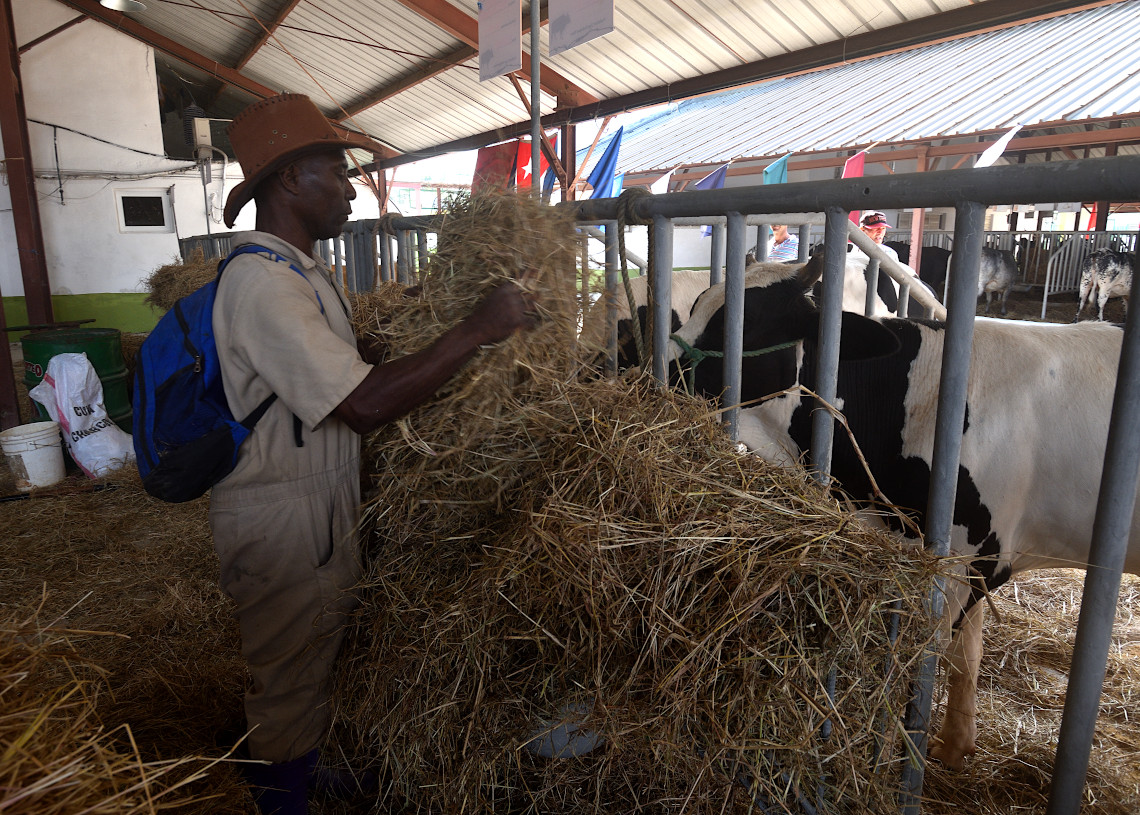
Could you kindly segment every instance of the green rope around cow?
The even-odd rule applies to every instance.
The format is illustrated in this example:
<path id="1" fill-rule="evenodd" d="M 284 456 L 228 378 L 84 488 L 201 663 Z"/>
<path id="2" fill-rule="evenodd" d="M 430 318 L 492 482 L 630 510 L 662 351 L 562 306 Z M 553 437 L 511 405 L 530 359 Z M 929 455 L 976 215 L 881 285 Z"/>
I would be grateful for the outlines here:
<path id="1" fill-rule="evenodd" d="M 689 368 L 686 383 L 686 391 L 691 395 L 695 395 L 695 369 L 700 362 L 707 358 L 723 358 L 725 354 L 721 351 L 703 350 L 692 346 L 679 336 L 672 333 L 669 338 L 681 347 L 685 358 L 691 361 Z M 741 352 L 744 358 L 758 356 L 793 347 L 801 341 L 797 339 L 755 350 Z"/>

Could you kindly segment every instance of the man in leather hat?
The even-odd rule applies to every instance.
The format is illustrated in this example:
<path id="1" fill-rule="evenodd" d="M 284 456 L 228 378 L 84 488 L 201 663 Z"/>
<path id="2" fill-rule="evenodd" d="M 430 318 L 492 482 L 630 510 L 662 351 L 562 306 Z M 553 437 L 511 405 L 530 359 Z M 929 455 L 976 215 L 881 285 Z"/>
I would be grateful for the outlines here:
<path id="1" fill-rule="evenodd" d="M 348 218 L 354 196 L 344 149 L 367 144 L 363 138 L 342 138 L 307 96 L 284 94 L 254 103 L 235 118 L 228 133 L 246 179 L 227 197 L 223 216 L 230 227 L 246 202 L 256 201 L 256 230 L 234 234 L 233 247 L 256 246 L 256 251 L 234 257 L 221 276 L 212 318 L 225 393 L 234 416 L 246 417 L 272 394 L 276 396 L 241 449 L 235 470 L 211 490 L 210 518 L 224 591 L 236 602 L 243 652 L 253 682 L 245 700 L 250 758 L 265 762 L 247 765 L 251 785 L 262 815 L 305 813 L 319 745 L 331 721 L 328 699 L 332 665 L 342 642 L 345 619 L 356 603 L 351 591 L 361 575 L 355 529 L 359 514 L 359 436 L 406 413 L 432 396 L 484 344 L 498 342 L 533 323 L 533 298 L 512 282 L 492 290 L 467 319 L 423 351 L 381 364 L 358 351 L 346 298 L 314 250 L 315 241 L 337 237 Z"/>

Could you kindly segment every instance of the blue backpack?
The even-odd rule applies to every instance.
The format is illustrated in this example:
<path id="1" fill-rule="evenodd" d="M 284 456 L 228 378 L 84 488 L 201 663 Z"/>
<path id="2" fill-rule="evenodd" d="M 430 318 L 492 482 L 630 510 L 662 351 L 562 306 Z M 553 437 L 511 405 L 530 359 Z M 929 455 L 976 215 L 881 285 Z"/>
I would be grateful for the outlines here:
<path id="1" fill-rule="evenodd" d="M 225 397 L 211 319 L 219 280 L 227 264 L 239 254 L 264 253 L 279 261 L 287 259 L 259 245 L 242 245 L 220 262 L 216 278 L 198 290 L 177 301 L 149 335 L 137 352 L 133 399 L 133 438 L 139 472 L 146 492 L 162 500 L 177 503 L 198 498 L 234 469 L 239 448 L 277 396 L 272 393 L 241 421 L 234 418 Z M 304 276 L 292 263 L 291 269 Z"/>

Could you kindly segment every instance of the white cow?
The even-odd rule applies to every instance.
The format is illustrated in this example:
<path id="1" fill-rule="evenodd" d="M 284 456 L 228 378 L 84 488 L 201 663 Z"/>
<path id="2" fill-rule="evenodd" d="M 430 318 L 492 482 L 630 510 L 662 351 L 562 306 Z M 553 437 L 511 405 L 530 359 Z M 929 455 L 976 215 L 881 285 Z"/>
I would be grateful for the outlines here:
<path id="1" fill-rule="evenodd" d="M 977 675 L 981 653 L 982 596 L 1022 570 L 1077 566 L 1087 562 L 1122 337 L 1121 328 L 1100 322 L 1060 325 L 977 318 L 969 377 L 951 546 L 968 575 L 947 603 L 948 620 L 957 625 L 950 649 L 950 687 L 942 729 L 931 750 L 932 756 L 957 769 L 975 749 Z M 837 399 L 878 486 L 891 504 L 909 510 L 924 527 L 945 330 L 938 322 L 871 318 L 844 312 Z M 820 312 L 803 291 L 818 278 L 819 268 L 813 262 L 802 268 L 773 263 L 752 268 L 747 280 L 744 346 L 746 352 L 800 339 L 793 347 L 745 358 L 741 399 L 746 404 L 772 394 L 784 394 L 741 411 L 740 438 L 750 449 L 779 464 L 791 464 L 810 448 L 813 401 L 801 396 L 798 384 L 815 391 L 814 359 Z M 723 351 L 722 331 L 705 329 L 723 319 L 724 287 L 712 287 L 699 298 L 688 321 L 675 334 L 701 351 Z M 848 495 L 870 507 L 878 504 L 865 470 L 844 429 L 836 427 L 831 472 Z M 714 399 L 723 389 L 721 365 L 705 361 L 693 371 L 696 391 Z M 1125 570 L 1140 574 L 1140 513 L 1133 524 Z M 670 353 L 676 363 L 684 363 L 682 348 L 675 342 Z"/>
<path id="2" fill-rule="evenodd" d="M 700 294 L 709 287 L 710 273 L 706 270 L 673 271 L 671 286 L 672 320 L 671 331 L 676 330 L 689 315 L 692 305 Z M 637 365 L 637 351 L 630 318 L 629 300 L 620 276 L 613 299 L 617 314 L 618 342 L 618 369 L 625 369 Z M 602 297 L 592 304 L 583 325 L 580 341 L 588 349 L 605 350 L 606 298 Z M 642 331 L 646 331 L 647 317 L 647 296 L 648 276 L 630 277 L 630 284 Z"/>

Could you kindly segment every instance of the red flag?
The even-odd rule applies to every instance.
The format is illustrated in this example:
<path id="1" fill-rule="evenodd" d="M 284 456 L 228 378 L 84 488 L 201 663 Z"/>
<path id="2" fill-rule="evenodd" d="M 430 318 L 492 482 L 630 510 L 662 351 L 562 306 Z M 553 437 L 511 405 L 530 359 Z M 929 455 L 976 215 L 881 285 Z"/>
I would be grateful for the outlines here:
<path id="1" fill-rule="evenodd" d="M 516 187 L 520 189 L 531 186 L 531 170 L 532 160 L 530 139 L 519 140 L 516 165 Z M 540 177 L 545 173 L 549 166 L 546 156 L 540 148 Z"/>
<path id="2" fill-rule="evenodd" d="M 1090 210 L 1089 218 L 1086 229 L 1087 231 L 1091 231 L 1095 230 L 1097 215 L 1097 203 L 1094 201 Z"/>
<path id="3" fill-rule="evenodd" d="M 862 150 L 849 158 L 844 165 L 841 178 L 849 178 L 862 177 L 864 173 L 864 167 L 866 150 Z M 859 220 L 859 212 L 851 212 L 848 218 L 858 226 Z"/>
<path id="4" fill-rule="evenodd" d="M 517 140 L 479 149 L 472 181 L 472 194 L 483 192 L 505 192 L 514 170 L 519 148 Z"/>

